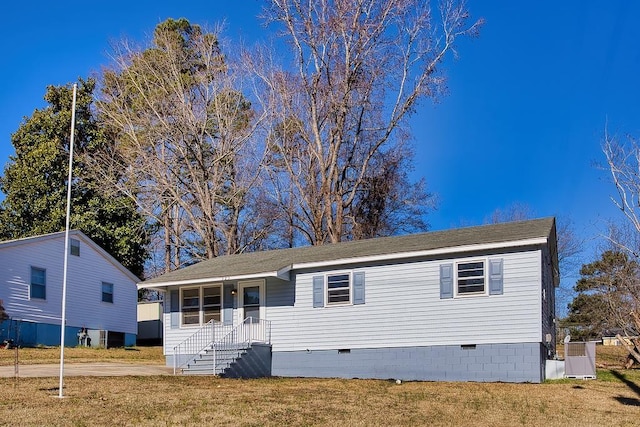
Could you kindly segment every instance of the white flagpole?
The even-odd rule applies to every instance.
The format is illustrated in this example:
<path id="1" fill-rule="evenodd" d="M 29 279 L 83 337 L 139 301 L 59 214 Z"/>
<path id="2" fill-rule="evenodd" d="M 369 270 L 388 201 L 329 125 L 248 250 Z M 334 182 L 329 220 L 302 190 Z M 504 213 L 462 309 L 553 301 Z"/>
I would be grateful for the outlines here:
<path id="1" fill-rule="evenodd" d="M 66 296 L 67 274 L 69 247 L 69 234 L 70 222 L 71 200 L 72 178 L 73 155 L 75 123 L 76 98 L 77 84 L 74 84 L 73 89 L 72 111 L 70 136 L 69 151 L 68 180 L 65 235 L 64 254 L 63 280 L 62 287 L 62 301 L 61 324 L 60 357 L 59 399 L 63 397 L 64 360 L 64 349 L 66 321 Z"/>

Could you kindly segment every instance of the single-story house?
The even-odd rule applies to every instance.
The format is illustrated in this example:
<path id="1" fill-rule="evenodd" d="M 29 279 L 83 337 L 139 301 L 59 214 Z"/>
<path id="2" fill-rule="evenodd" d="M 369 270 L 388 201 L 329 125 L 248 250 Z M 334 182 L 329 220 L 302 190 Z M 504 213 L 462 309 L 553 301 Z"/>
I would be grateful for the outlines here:
<path id="1" fill-rule="evenodd" d="M 137 330 L 137 285 L 139 279 L 87 236 L 78 230 L 71 230 L 69 234 L 67 280 L 65 345 L 116 346 L 135 345 Z M 60 345 L 62 308 L 62 291 L 64 266 L 65 232 L 59 232 L 32 237 L 0 242 L 0 297 L 9 319 L 0 323 L 0 339 L 17 341 L 18 345 Z"/>
<path id="2" fill-rule="evenodd" d="M 555 357 L 555 290 L 559 281 L 555 218 L 532 220 L 330 244 L 217 257 L 143 282 L 138 286 L 165 292 L 164 317 L 164 348 L 167 364 L 184 373 L 203 373 L 245 377 L 260 376 L 368 378 L 414 380 L 537 382 L 545 380 L 545 362 Z"/>

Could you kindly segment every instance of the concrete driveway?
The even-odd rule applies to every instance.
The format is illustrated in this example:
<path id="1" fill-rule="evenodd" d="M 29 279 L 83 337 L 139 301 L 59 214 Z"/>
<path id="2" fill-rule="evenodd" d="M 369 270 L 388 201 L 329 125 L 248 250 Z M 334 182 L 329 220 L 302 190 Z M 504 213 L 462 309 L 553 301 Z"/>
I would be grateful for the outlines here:
<path id="1" fill-rule="evenodd" d="M 162 365 L 129 364 L 115 363 L 64 363 L 64 376 L 146 376 L 169 375 L 173 375 L 173 369 Z M 14 365 L 8 366 L 0 366 L 0 377 L 59 377 L 60 373 L 60 364 L 36 364 L 34 365 L 18 365 L 17 373 Z"/>

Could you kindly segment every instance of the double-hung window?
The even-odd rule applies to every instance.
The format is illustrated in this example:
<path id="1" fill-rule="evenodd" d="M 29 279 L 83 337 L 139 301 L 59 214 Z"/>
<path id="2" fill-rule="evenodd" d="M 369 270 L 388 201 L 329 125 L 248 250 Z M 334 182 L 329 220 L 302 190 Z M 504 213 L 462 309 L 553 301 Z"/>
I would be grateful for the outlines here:
<path id="1" fill-rule="evenodd" d="M 102 282 L 102 301 L 105 302 L 109 303 L 113 303 L 114 299 L 113 300 L 114 290 L 114 286 L 112 283 Z"/>
<path id="2" fill-rule="evenodd" d="M 480 261 L 462 262 L 457 264 L 457 295 L 478 294 L 485 293 L 485 262 L 481 260 Z"/>
<path id="3" fill-rule="evenodd" d="M 349 303 L 351 300 L 351 276 L 348 272 L 343 274 L 327 275 L 327 305 Z"/>
<path id="4" fill-rule="evenodd" d="M 207 323 L 211 320 L 220 321 L 221 317 L 222 298 L 220 285 L 208 286 L 189 288 L 181 290 L 181 303 L 182 325 L 198 325 Z"/>
<path id="5" fill-rule="evenodd" d="M 70 254 L 76 256 L 80 256 L 80 242 L 78 239 L 70 238 L 69 242 L 70 244 Z"/>
<path id="6" fill-rule="evenodd" d="M 203 298 L 203 323 L 207 323 L 211 320 L 220 321 L 221 319 L 221 286 L 216 286 L 214 287 L 206 287 L 202 288 Z"/>
<path id="7" fill-rule="evenodd" d="M 30 299 L 46 299 L 46 270 L 41 268 L 35 267 L 31 267 L 30 293 Z"/>

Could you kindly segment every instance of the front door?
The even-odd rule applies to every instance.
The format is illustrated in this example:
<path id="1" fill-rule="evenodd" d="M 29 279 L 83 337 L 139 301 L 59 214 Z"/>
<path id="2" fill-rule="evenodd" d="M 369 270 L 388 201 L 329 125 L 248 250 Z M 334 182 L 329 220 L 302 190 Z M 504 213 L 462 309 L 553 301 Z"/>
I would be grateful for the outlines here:
<path id="1" fill-rule="evenodd" d="M 253 318 L 254 322 L 264 318 L 264 282 L 260 280 L 258 281 L 239 282 L 239 302 L 238 307 L 239 323 L 250 317 Z"/>
<path id="2" fill-rule="evenodd" d="M 239 301 L 238 302 L 238 323 L 241 324 L 244 322 L 244 326 L 242 327 L 243 341 L 256 342 L 268 342 L 269 331 L 264 321 L 265 315 L 265 298 L 264 281 L 260 280 L 252 281 L 240 282 L 238 288 Z"/>

